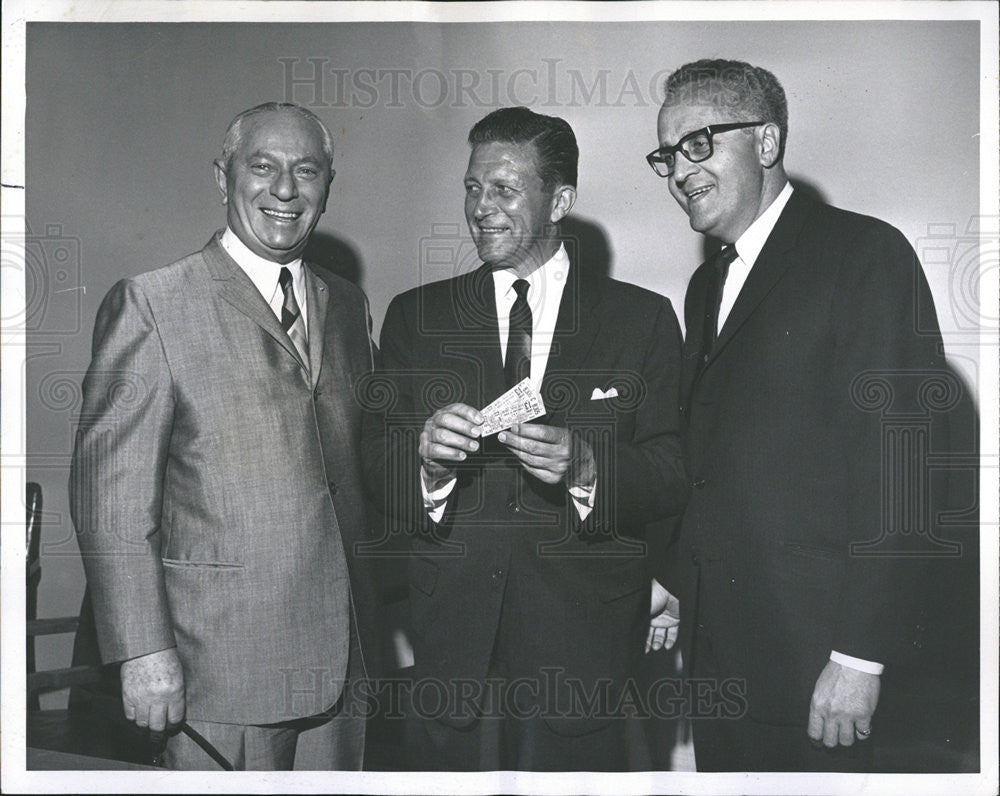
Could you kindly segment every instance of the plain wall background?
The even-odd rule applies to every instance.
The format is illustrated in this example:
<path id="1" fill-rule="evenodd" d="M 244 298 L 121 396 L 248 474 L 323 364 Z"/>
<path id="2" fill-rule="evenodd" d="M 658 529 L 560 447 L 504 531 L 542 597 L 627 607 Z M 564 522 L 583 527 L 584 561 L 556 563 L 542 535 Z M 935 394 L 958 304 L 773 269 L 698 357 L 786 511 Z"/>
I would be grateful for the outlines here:
<path id="1" fill-rule="evenodd" d="M 643 155 L 655 147 L 659 84 L 669 71 L 700 56 L 744 59 L 772 70 L 785 85 L 791 117 L 786 163 L 790 176 L 835 205 L 880 217 L 899 227 L 920 253 L 936 302 L 949 356 L 976 393 L 978 345 L 974 224 L 979 210 L 979 30 L 976 22 L 889 22 L 736 22 L 412 24 L 28 24 L 27 40 L 27 368 L 28 478 L 43 483 L 45 506 L 39 616 L 73 614 L 79 607 L 84 578 L 69 517 L 66 487 L 80 382 L 89 362 L 90 334 L 98 305 L 115 280 L 166 264 L 201 247 L 226 220 L 210 168 L 230 118 L 242 109 L 268 100 L 293 100 L 309 106 L 327 123 L 335 138 L 337 174 L 312 252 L 359 283 L 369 295 L 376 334 L 391 296 L 416 284 L 474 266 L 462 212 L 467 130 L 483 115 L 501 105 L 522 104 L 569 120 L 581 149 L 579 198 L 573 215 L 583 221 L 593 247 L 607 247 L 611 275 L 668 295 L 680 317 L 687 280 L 703 258 L 703 243 Z M 69 639 L 41 639 L 39 668 L 67 664 Z M 289 86 L 287 78 L 309 79 L 317 68 L 320 81 Z"/>

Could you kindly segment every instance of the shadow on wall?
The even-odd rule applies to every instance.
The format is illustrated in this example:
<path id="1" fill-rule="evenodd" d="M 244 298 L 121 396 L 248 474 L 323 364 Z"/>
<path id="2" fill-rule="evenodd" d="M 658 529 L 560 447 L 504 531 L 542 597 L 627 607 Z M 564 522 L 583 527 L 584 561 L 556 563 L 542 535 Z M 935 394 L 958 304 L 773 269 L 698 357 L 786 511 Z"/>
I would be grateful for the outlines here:
<path id="1" fill-rule="evenodd" d="M 789 176 L 789 181 L 794 189 L 799 195 L 816 202 L 829 203 L 827 198 L 817 185 L 797 176 Z M 703 241 L 702 254 L 703 261 L 707 260 L 722 247 L 722 242 L 712 236 L 705 236 Z"/>
<path id="2" fill-rule="evenodd" d="M 361 285 L 363 269 L 359 253 L 350 243 L 325 232 L 314 232 L 303 254 L 303 258 L 323 271 L 337 275 L 359 286 Z"/>
<path id="3" fill-rule="evenodd" d="M 610 275 L 613 261 L 613 255 L 608 237 L 603 227 L 588 219 L 578 216 L 569 216 L 561 222 L 561 237 L 564 242 L 571 262 L 595 276 L 606 277 Z"/>

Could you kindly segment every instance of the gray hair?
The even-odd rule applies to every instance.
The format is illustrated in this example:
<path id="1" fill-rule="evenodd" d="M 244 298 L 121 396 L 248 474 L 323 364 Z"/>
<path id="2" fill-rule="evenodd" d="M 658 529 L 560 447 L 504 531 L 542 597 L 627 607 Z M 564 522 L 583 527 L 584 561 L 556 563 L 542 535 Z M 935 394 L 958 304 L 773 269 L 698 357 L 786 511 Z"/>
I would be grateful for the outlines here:
<path id="1" fill-rule="evenodd" d="M 664 84 L 665 106 L 677 103 L 710 104 L 729 110 L 736 119 L 746 121 L 756 119 L 777 124 L 781 133 L 779 159 L 783 156 L 788 134 L 788 111 L 785 93 L 777 78 L 768 70 L 740 61 L 717 59 L 703 59 L 682 66 L 669 76 Z"/>
<path id="2" fill-rule="evenodd" d="M 321 132 L 323 154 L 327 160 L 331 173 L 333 169 L 334 146 L 332 137 L 324 123 L 310 110 L 294 103 L 280 102 L 267 102 L 241 112 L 232 120 L 226 132 L 223 144 L 222 159 L 228 170 L 234 156 L 242 144 L 247 121 L 256 116 L 266 113 L 286 111 L 294 114 L 315 124 Z"/>

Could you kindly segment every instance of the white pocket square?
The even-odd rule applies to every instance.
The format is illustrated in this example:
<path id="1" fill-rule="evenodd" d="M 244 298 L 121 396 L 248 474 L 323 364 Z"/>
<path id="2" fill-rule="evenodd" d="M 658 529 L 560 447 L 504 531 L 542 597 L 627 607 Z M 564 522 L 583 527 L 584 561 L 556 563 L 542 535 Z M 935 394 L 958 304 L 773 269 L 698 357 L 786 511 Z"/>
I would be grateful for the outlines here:
<path id="1" fill-rule="evenodd" d="M 591 400 L 603 400 L 618 397 L 618 392 L 616 388 L 612 386 L 605 392 L 599 388 L 595 387 L 591 396 Z"/>

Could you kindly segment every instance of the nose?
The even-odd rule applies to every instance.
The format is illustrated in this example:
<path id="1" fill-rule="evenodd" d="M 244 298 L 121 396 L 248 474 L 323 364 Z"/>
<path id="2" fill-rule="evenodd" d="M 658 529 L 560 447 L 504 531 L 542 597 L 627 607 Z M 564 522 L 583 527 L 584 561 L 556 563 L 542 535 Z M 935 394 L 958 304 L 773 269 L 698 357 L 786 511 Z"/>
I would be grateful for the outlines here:
<path id="1" fill-rule="evenodd" d="M 491 214 L 495 208 L 495 198 L 492 191 L 487 189 L 480 192 L 476 200 L 474 211 L 474 218 L 481 219 Z"/>
<path id="2" fill-rule="evenodd" d="M 297 187 L 292 173 L 288 170 L 282 169 L 279 172 L 271 186 L 271 193 L 277 198 L 282 201 L 289 201 L 297 196 Z"/>
<path id="3" fill-rule="evenodd" d="M 676 184 L 681 185 L 692 173 L 696 172 L 700 167 L 696 164 L 691 162 L 682 152 L 678 152 L 675 157 L 674 169 L 671 178 Z"/>

